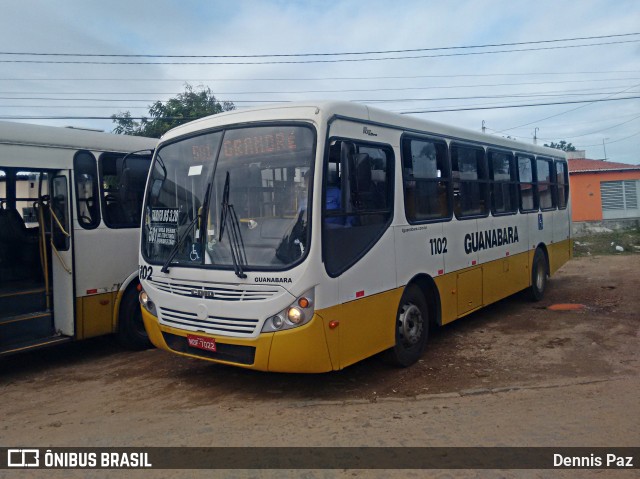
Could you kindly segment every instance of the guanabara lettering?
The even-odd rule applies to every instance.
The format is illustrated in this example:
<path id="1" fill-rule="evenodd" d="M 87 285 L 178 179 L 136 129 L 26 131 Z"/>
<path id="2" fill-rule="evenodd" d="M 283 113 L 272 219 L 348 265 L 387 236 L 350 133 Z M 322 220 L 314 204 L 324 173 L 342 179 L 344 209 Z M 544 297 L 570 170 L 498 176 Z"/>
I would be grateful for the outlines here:
<path id="1" fill-rule="evenodd" d="M 471 233 L 466 234 L 464 240 L 465 253 L 468 254 L 475 252 L 518 242 L 519 240 L 518 231 L 517 227 L 507 227 L 500 229 L 494 229 Z"/>
<path id="2" fill-rule="evenodd" d="M 256 283 L 292 283 L 292 279 L 284 277 L 285 278 L 278 278 L 260 277 L 256 277 L 255 280 Z"/>

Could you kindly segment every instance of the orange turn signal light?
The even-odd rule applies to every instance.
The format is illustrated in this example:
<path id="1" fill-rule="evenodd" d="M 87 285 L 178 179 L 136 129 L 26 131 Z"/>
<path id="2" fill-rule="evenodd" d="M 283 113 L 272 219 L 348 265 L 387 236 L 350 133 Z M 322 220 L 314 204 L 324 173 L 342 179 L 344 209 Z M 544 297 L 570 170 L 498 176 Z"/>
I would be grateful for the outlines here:
<path id="1" fill-rule="evenodd" d="M 298 300 L 298 305 L 302 308 L 308 308 L 310 304 L 309 300 L 307 298 L 303 297 Z"/>

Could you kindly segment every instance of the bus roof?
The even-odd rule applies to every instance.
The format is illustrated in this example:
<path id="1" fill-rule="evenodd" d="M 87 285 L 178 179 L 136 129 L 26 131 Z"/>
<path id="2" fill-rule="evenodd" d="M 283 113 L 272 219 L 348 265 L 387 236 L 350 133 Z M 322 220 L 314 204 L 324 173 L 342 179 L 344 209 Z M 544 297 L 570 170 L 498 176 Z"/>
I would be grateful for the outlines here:
<path id="1" fill-rule="evenodd" d="M 406 131 L 429 133 L 450 138 L 489 144 L 511 150 L 519 150 L 549 156 L 565 158 L 565 153 L 559 150 L 509 139 L 472 130 L 448 125 L 407 115 L 403 115 L 357 103 L 342 101 L 312 101 L 274 104 L 239 110 L 234 110 L 206 117 L 184 124 L 169 131 L 160 140 L 166 141 L 203 130 L 212 129 L 226 125 L 234 125 L 252 122 L 286 120 L 303 120 L 312 121 L 318 124 L 336 117 L 352 119 Z"/>
<path id="2" fill-rule="evenodd" d="M 0 144 L 58 148 L 65 149 L 84 149 L 94 151 L 130 152 L 138 150 L 155 148 L 157 143 L 156 139 L 126 135 L 120 135 L 69 128 L 38 125 L 23 123 L 0 121 Z"/>

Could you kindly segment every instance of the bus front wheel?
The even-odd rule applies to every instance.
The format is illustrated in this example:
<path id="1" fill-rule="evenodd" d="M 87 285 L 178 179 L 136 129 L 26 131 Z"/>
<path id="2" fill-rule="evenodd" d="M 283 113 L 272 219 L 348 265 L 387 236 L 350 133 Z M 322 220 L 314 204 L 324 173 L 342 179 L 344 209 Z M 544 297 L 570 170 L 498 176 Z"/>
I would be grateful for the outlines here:
<path id="1" fill-rule="evenodd" d="M 119 310 L 118 319 L 118 329 L 117 334 L 119 343 L 127 349 L 136 350 L 149 349 L 152 345 L 146 332 L 142 318 L 141 307 L 138 298 L 137 289 L 132 284 L 125 292 L 122 298 Z"/>
<path id="2" fill-rule="evenodd" d="M 407 367 L 418 361 L 425 349 L 429 330 L 429 322 L 428 309 L 424 294 L 417 285 L 409 285 L 405 290 L 401 299 L 395 323 L 395 345 L 387 353 L 387 358 L 390 363 L 399 367 Z"/>
<path id="3" fill-rule="evenodd" d="M 539 248 L 535 251 L 532 267 L 532 282 L 530 292 L 531 299 L 536 302 L 541 300 L 544 295 L 546 287 L 548 275 L 546 258 L 544 252 Z"/>

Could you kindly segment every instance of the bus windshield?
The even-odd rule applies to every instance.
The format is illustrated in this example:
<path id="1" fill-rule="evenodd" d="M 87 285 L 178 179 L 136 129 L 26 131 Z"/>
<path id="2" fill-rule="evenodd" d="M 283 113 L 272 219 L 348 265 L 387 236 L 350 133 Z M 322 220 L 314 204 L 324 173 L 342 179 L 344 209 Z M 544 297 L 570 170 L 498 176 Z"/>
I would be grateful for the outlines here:
<path id="1" fill-rule="evenodd" d="M 308 206 L 312 197 L 309 185 L 315 151 L 315 132 L 308 126 L 269 125 L 216 131 L 170 143 L 159 149 L 149 177 L 143 228 L 143 253 L 149 262 L 229 269 L 270 270 L 287 269 L 302 259 L 309 247 L 310 231 Z"/>

